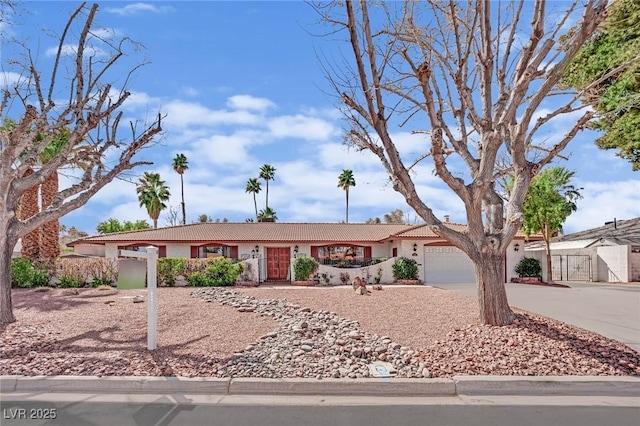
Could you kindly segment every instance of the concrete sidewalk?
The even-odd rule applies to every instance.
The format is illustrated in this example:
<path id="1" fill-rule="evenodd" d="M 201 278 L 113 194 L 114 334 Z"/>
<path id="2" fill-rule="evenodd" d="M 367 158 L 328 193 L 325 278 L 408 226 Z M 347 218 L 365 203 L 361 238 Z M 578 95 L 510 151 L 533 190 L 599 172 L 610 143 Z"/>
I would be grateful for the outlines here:
<path id="1" fill-rule="evenodd" d="M 511 306 L 559 320 L 597 333 L 623 343 L 640 353 L 640 285 L 628 284 L 615 284 L 572 282 L 561 282 L 571 287 L 565 288 L 507 283 L 506 288 L 509 302 Z M 477 297 L 475 282 L 466 284 L 438 284 L 438 288 L 464 293 L 473 297 Z"/>

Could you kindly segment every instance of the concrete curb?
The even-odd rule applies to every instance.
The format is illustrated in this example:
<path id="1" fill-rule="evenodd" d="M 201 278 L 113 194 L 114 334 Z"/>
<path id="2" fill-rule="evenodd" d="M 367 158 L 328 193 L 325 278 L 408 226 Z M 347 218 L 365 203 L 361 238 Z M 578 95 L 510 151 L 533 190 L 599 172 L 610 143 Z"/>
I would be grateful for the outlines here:
<path id="1" fill-rule="evenodd" d="M 371 396 L 386 397 L 503 395 L 518 396 L 603 396 L 640 397 L 640 377 L 618 376 L 543 376 L 529 377 L 507 376 L 457 376 L 452 379 L 322 379 L 270 379 L 248 378 L 223 379 L 213 378 L 151 377 L 36 376 L 0 376 L 0 393 L 54 392 L 65 393 L 169 394 L 175 393 L 217 395 L 323 395 L 348 396 Z"/>
<path id="2" fill-rule="evenodd" d="M 640 397 L 640 377 L 620 376 L 533 376 L 527 377 L 505 376 L 454 376 L 457 395 L 503 395 L 526 396 L 551 396 L 555 395 L 572 396 L 601 396 Z"/>
<path id="3" fill-rule="evenodd" d="M 231 380 L 229 394 L 257 394 L 280 395 L 292 394 L 299 395 L 331 395 L 354 396 L 456 396 L 455 382 L 450 379 L 403 379 L 399 378 L 389 379 L 324 379 L 320 380 L 314 379 L 270 379 L 239 378 Z"/>

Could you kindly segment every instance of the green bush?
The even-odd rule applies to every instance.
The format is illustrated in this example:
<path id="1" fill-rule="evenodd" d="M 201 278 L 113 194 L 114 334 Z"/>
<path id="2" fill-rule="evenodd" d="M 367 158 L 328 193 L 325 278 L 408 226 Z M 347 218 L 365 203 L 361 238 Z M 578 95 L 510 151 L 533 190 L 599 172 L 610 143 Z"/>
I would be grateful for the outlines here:
<path id="1" fill-rule="evenodd" d="M 108 278 L 104 277 L 95 277 L 91 280 L 90 284 L 92 288 L 97 288 L 101 286 L 108 286 L 113 287 L 115 286 L 115 282 Z"/>
<path id="2" fill-rule="evenodd" d="M 540 261 L 538 259 L 525 257 L 516 265 L 515 270 L 519 277 L 531 277 L 542 278 L 542 269 Z"/>
<path id="3" fill-rule="evenodd" d="M 68 276 L 63 276 L 59 278 L 59 280 L 58 287 L 63 288 L 78 288 L 83 287 L 84 282 L 82 282 L 76 278 Z"/>
<path id="4" fill-rule="evenodd" d="M 313 257 L 297 257 L 293 262 L 294 278 L 297 281 L 304 281 L 309 280 L 312 275 L 318 270 L 319 264 Z"/>
<path id="5" fill-rule="evenodd" d="M 187 279 L 188 283 L 189 286 L 200 287 L 209 286 L 205 274 L 201 272 L 193 272 L 193 273 L 189 275 Z"/>
<path id="6" fill-rule="evenodd" d="M 233 285 L 243 271 L 243 266 L 241 263 L 233 262 L 227 258 L 219 257 L 221 258 L 213 258 L 208 260 L 205 270 L 202 272 L 197 271 L 190 274 L 187 279 L 190 286 L 228 286 Z"/>
<path id="7" fill-rule="evenodd" d="M 157 268 L 158 284 L 166 286 L 174 286 L 177 275 L 185 275 L 187 267 L 187 259 L 183 258 L 158 258 Z"/>
<path id="8" fill-rule="evenodd" d="M 393 275 L 395 279 L 404 280 L 417 280 L 419 273 L 418 266 L 416 261 L 412 259 L 404 257 L 399 257 L 396 262 L 392 265 Z"/>
<path id="9" fill-rule="evenodd" d="M 50 278 L 50 274 L 48 270 L 27 259 L 21 258 L 12 259 L 11 268 L 11 282 L 13 287 L 30 288 L 49 285 Z"/>

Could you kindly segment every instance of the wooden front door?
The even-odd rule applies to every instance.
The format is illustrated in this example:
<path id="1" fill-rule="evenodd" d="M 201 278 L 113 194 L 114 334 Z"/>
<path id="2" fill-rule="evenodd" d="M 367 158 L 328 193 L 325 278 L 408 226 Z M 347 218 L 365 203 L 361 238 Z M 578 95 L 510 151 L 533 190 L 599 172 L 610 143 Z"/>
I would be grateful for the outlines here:
<path id="1" fill-rule="evenodd" d="M 286 247 L 278 247 L 274 248 L 266 247 L 267 267 L 267 279 L 274 280 L 285 280 L 288 278 L 288 274 L 290 263 L 290 248 Z"/>

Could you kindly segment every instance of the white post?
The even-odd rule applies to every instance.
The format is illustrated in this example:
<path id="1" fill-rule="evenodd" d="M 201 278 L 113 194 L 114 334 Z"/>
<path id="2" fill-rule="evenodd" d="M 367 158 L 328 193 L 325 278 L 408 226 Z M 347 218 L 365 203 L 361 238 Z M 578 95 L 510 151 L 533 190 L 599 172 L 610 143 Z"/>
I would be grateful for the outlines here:
<path id="1" fill-rule="evenodd" d="M 147 284 L 148 306 L 148 349 L 152 350 L 156 349 L 156 299 L 157 279 L 156 274 L 157 270 L 158 248 L 156 247 L 151 246 L 146 247 L 147 253 Z"/>

